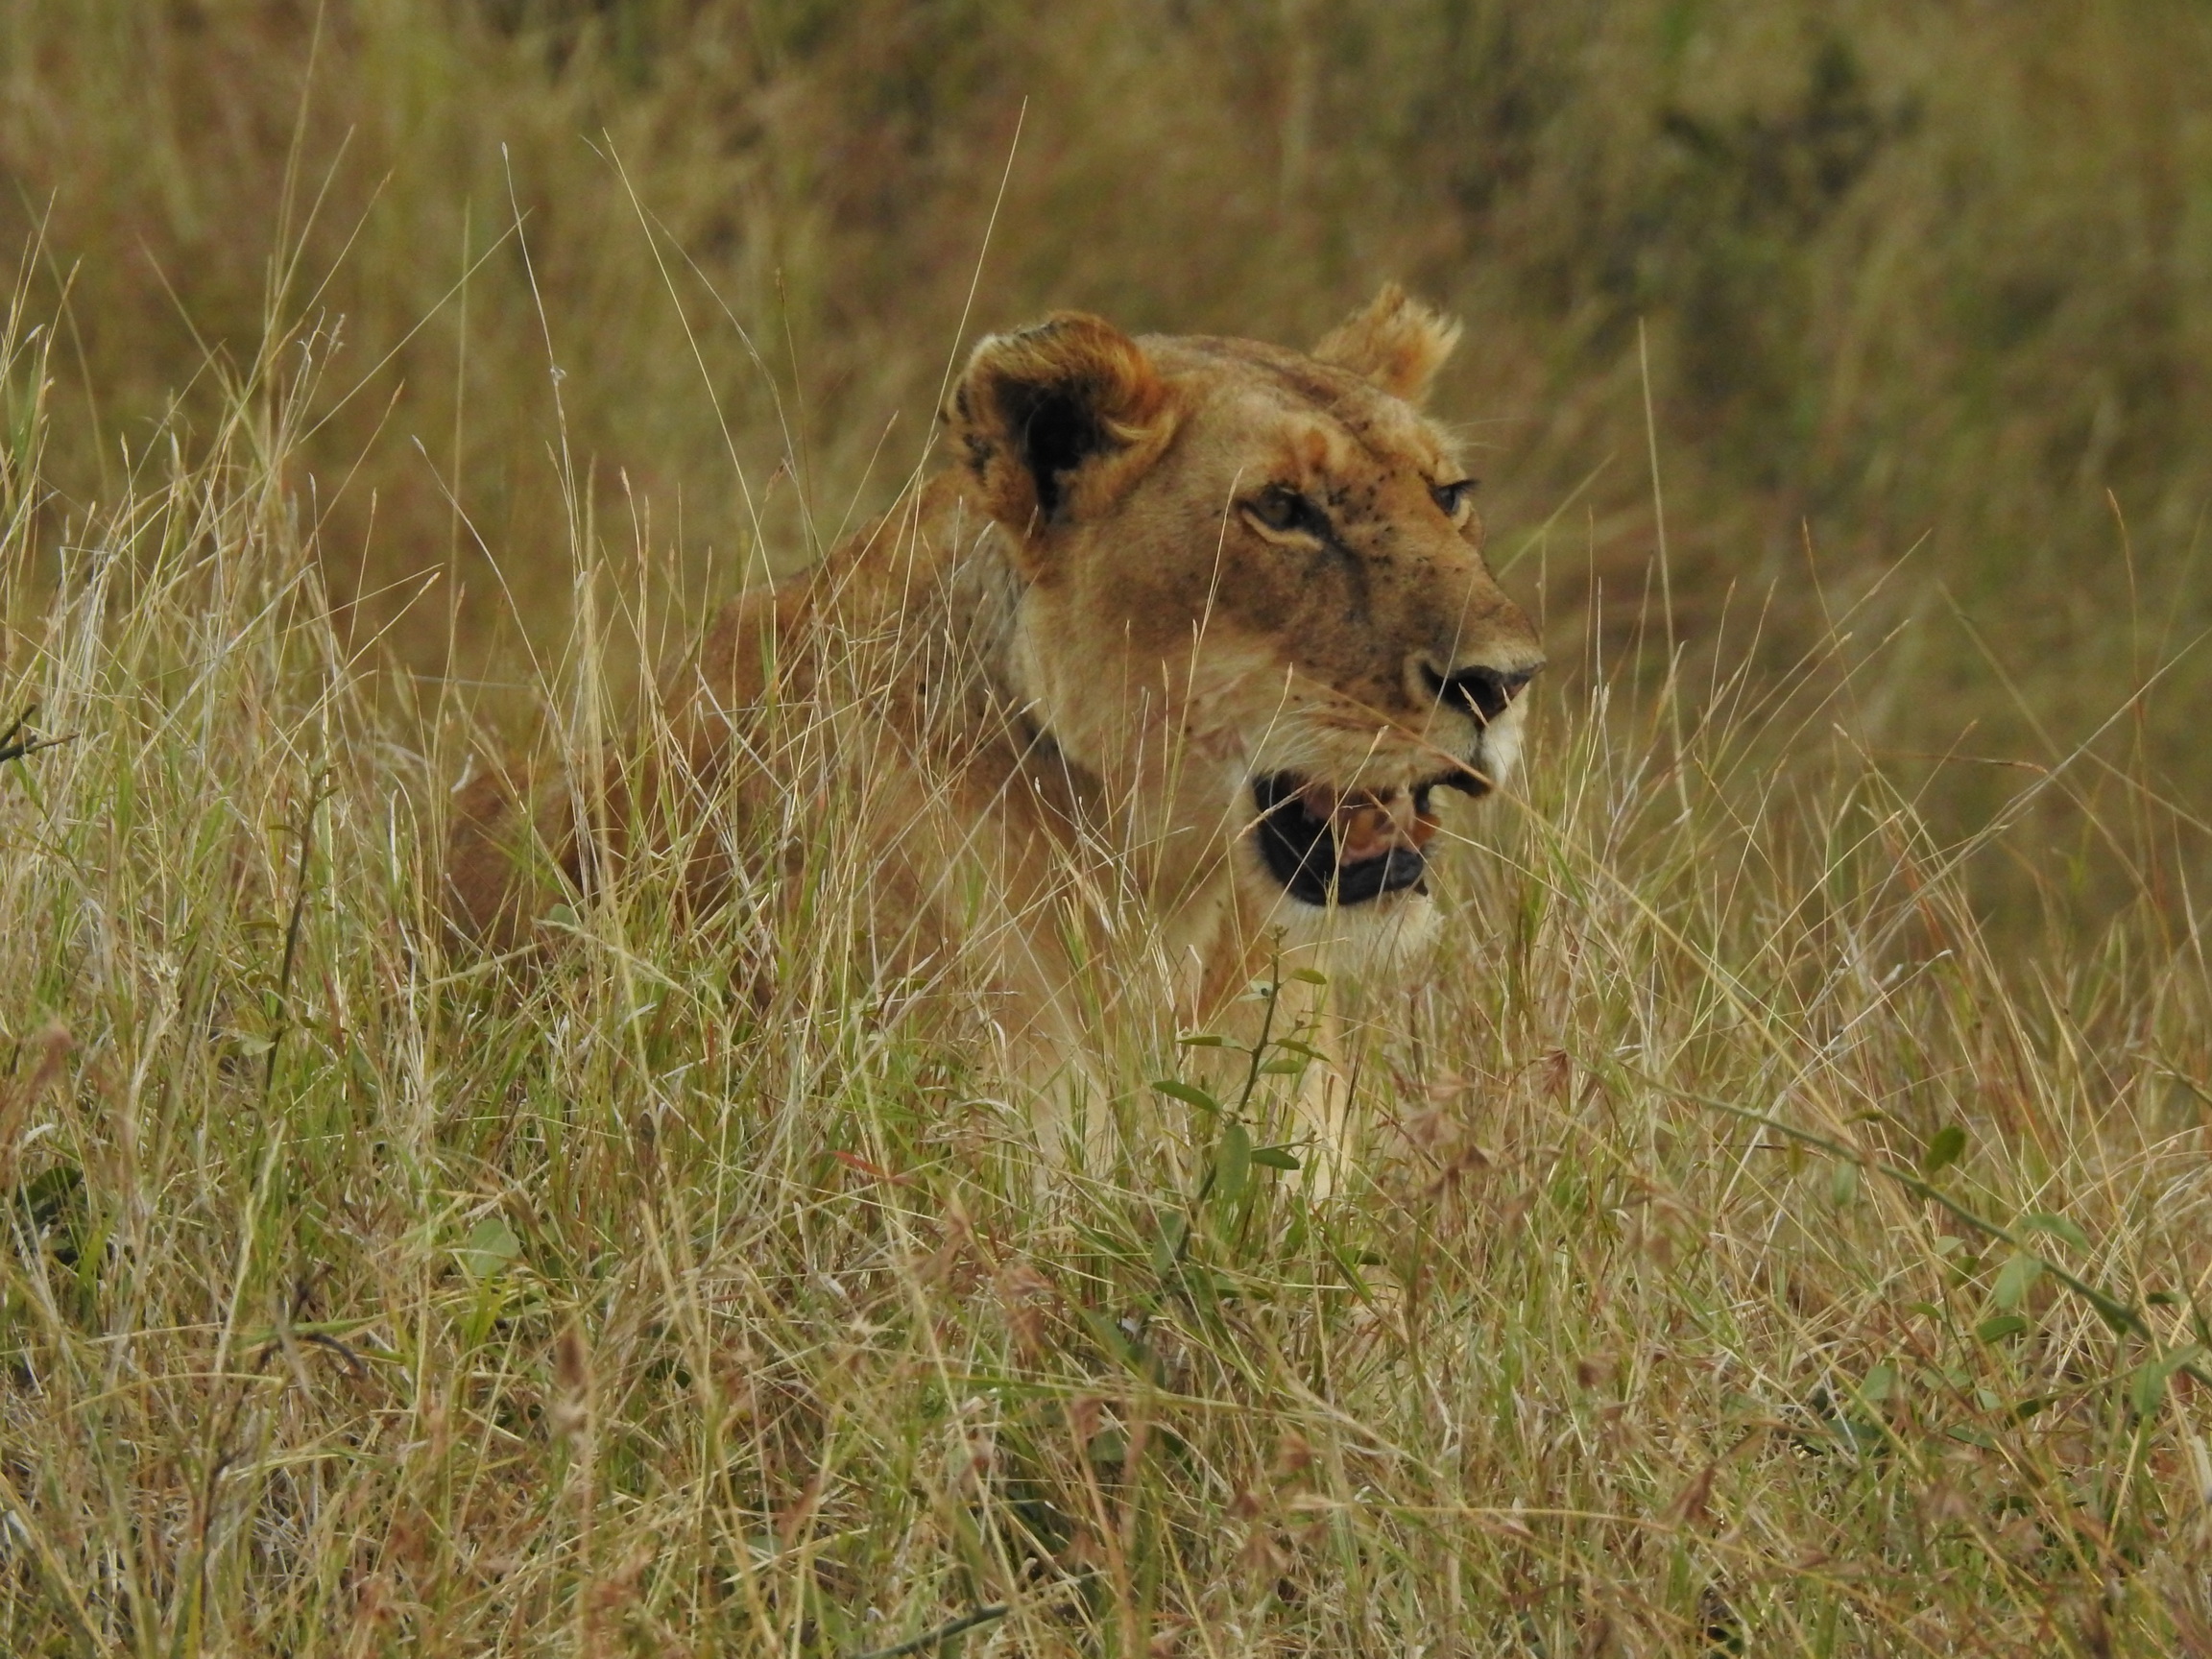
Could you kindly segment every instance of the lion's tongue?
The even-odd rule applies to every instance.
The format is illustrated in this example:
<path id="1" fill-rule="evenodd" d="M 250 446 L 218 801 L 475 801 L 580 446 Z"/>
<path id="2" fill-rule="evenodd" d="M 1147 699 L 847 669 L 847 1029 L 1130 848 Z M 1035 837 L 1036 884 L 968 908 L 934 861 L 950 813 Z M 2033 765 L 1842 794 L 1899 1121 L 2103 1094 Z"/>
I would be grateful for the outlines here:
<path id="1" fill-rule="evenodd" d="M 1438 830 L 1437 821 L 1417 809 L 1410 792 L 1400 788 L 1383 795 L 1364 789 L 1340 793 L 1325 783 L 1312 783 L 1300 793 L 1301 805 L 1313 819 L 1328 823 L 1334 839 L 1338 864 L 1350 865 L 1380 857 L 1395 850 L 1420 851 Z"/>

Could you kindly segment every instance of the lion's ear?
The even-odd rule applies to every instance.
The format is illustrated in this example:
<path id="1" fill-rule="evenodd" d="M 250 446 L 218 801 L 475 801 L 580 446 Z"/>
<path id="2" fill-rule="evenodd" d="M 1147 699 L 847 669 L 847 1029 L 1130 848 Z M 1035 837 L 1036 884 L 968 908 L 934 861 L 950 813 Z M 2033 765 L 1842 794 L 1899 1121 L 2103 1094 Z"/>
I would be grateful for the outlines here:
<path id="1" fill-rule="evenodd" d="M 1416 404 L 1425 398 L 1434 376 L 1453 351 L 1462 331 L 1460 324 L 1409 298 L 1397 283 L 1386 283 L 1370 303 L 1325 335 L 1312 350 L 1313 357 L 1361 375 L 1395 396 Z"/>
<path id="2" fill-rule="evenodd" d="M 991 516 L 1026 539 L 1056 522 L 1074 520 L 1101 509 L 1159 455 L 1174 426 L 1167 389 L 1136 341 L 1098 318 L 1080 313 L 1057 313 L 1037 325 L 979 342 L 944 415 L 957 457 L 974 478 Z"/>

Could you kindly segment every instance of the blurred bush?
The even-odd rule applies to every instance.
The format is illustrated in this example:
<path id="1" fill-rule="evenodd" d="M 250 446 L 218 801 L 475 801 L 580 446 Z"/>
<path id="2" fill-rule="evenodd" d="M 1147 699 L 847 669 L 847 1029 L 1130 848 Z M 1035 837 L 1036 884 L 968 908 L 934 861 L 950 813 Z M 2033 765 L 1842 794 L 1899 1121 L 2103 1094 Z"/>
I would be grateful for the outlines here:
<path id="1" fill-rule="evenodd" d="M 337 326 L 304 481 L 339 589 L 419 667 L 445 661 L 445 606 L 397 610 L 415 574 L 451 565 L 464 587 L 462 658 L 480 661 L 504 615 L 544 629 L 569 591 L 554 397 L 606 541 L 676 546 L 693 588 L 726 586 L 735 560 L 795 565 L 853 513 L 879 507 L 926 452 L 933 399 L 963 339 L 1058 304 L 1095 308 L 1134 326 L 1307 339 L 1391 276 L 1462 312 L 1470 334 L 1438 401 L 1486 447 L 1487 511 L 1503 550 L 1553 526 L 1513 578 L 1560 615 L 1599 600 L 1625 623 L 1643 604 L 1654 544 L 1639 344 L 1647 337 L 1682 637 L 1696 653 L 1758 619 L 1777 663 L 1887 579 L 1852 623 L 1865 642 L 1911 619 L 1855 686 L 1855 718 L 1897 751 L 1963 747 L 2045 762 L 2104 719 L 2212 610 L 2191 570 L 2212 471 L 2212 13 L 2181 0 L 15 0 L 0 22 L 0 210 L 67 336 L 57 402 L 66 492 L 79 503 L 111 488 L 172 398 L 213 410 L 216 378 L 252 373 L 270 307 Z M 2207 679 L 2186 661 L 2127 733 L 2185 791 L 2208 781 L 2190 713 Z M 1960 814 L 1986 812 L 2020 774 L 1965 767 L 1942 785 Z"/>

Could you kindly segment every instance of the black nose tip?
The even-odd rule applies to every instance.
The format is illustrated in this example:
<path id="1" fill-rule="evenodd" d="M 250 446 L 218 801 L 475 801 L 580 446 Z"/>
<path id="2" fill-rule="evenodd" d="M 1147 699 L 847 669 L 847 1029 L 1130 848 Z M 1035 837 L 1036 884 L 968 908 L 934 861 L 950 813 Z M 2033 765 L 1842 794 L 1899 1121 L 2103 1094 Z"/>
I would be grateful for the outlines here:
<path id="1" fill-rule="evenodd" d="M 1459 707 L 1484 725 L 1496 719 L 1535 676 L 1535 668 L 1506 671 L 1481 664 L 1458 669 L 1446 676 L 1425 667 L 1423 673 L 1431 694 L 1441 704 Z"/>

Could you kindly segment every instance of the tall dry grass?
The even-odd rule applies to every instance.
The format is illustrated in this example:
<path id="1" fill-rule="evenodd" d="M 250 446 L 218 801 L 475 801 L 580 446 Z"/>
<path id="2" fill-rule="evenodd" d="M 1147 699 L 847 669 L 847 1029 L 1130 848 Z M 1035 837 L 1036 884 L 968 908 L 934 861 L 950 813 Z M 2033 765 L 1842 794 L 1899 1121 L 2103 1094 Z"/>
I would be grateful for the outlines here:
<path id="1" fill-rule="evenodd" d="M 957 984 L 926 997 L 867 972 L 866 872 L 834 856 L 846 804 L 824 806 L 802 902 L 680 918 L 673 872 L 643 862 L 556 918 L 565 942 L 533 964 L 446 954 L 434 905 L 442 804 L 482 732 L 454 679 L 370 680 L 378 660 L 330 601 L 331 536 L 306 446 L 349 379 L 320 335 L 274 325 L 204 401 L 137 440 L 93 510 L 56 504 L 44 462 L 68 448 L 69 338 L 19 301 L 0 353 L 19 397 L 0 557 L 18 623 L 0 708 L 35 708 L 0 762 L 0 1647 L 23 1653 L 883 1653 L 923 1640 L 991 1654 L 2177 1652 L 2212 1644 L 2212 1457 L 2205 1443 L 2212 1015 L 2190 869 L 2202 828 L 2125 766 L 2088 828 L 2138 879 L 2103 931 L 1992 940 L 1967 892 L 2002 836 L 1943 837 L 1872 756 L 1851 610 L 1781 674 L 1739 655 L 1655 696 L 1608 626 L 1555 653 L 1524 788 L 1479 820 L 1436 971 L 1354 1037 L 1361 1174 L 1323 1204 L 1225 1126 L 1221 1107 L 1263 1126 L 1305 1057 L 1261 1053 L 1248 1096 L 1190 1102 L 1171 1050 L 1115 1075 L 1120 1152 L 1084 1172 L 1040 1172 L 1025 1102 L 995 1078 Z M 540 643 L 526 690 L 573 761 L 626 739 L 618 637 L 683 626 L 668 520 L 596 515 L 575 434 L 548 424 L 575 631 Z M 1540 539 L 1508 580 L 1551 589 Z M 2056 796 L 2099 763 L 2091 750 L 2040 783 Z"/>
<path id="2" fill-rule="evenodd" d="M 411 668 L 445 668 L 445 605 L 407 603 L 434 577 L 461 590 L 458 673 L 498 678 L 518 637 L 557 635 L 568 606 L 565 523 L 548 445 L 555 361 L 575 459 L 609 517 L 647 498 L 693 592 L 757 556 L 802 561 L 854 505 L 880 507 L 921 451 L 959 320 L 998 325 L 1069 303 L 1136 325 L 1308 339 L 1391 276 L 1465 314 L 1470 342 L 1442 395 L 1490 447 L 1488 513 L 1513 534 L 1547 527 L 1560 624 L 1633 613 L 1656 549 L 1644 414 L 1647 357 L 1672 524 L 1679 638 L 1704 671 L 1723 615 L 1763 614 L 1764 668 L 1775 672 L 1824 637 L 1823 599 L 1861 600 L 1859 645 L 1903 632 L 1861 685 L 1867 737 L 1949 834 L 1983 821 L 2079 740 L 2208 621 L 2197 548 L 2208 486 L 2212 30 L 2185 0 L 2058 0 L 2023 6 L 1482 0 L 1257 0 L 1046 7 L 1003 0 L 387 0 L 332 9 L 281 0 L 24 0 L 0 20 L 0 207 L 11 247 L 46 228 L 37 303 L 61 321 L 56 397 L 73 412 L 49 460 L 60 521 L 109 498 L 179 399 L 193 447 L 223 419 L 217 362 L 257 350 L 271 248 L 300 247 L 291 302 L 327 321 L 334 385 L 360 389 L 301 440 L 327 577 L 354 639 L 380 630 Z M 2079 828 L 2070 807 L 2033 820 L 2036 878 L 1983 874 L 1984 899 L 2112 909 L 2130 888 L 2092 836 L 2054 866 L 2035 852 Z M 2190 655 L 2134 723 L 2148 777 L 2200 804 L 2202 663 Z"/>

